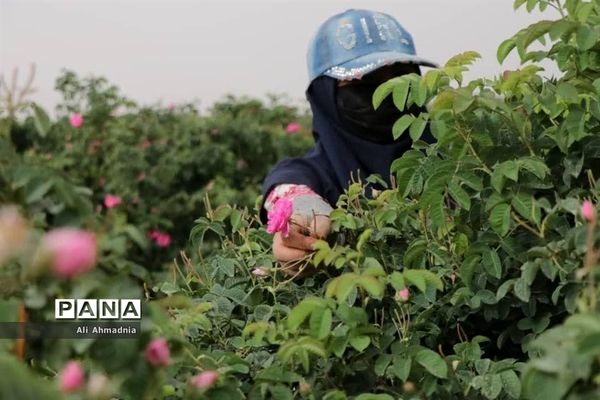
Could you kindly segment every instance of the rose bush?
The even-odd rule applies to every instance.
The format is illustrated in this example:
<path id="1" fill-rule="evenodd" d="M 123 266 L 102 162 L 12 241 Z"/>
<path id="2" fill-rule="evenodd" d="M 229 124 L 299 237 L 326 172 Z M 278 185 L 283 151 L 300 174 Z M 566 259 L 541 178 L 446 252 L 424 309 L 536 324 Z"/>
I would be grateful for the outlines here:
<path id="1" fill-rule="evenodd" d="M 42 153 L 66 159 L 64 167 L 76 184 L 61 175 L 50 188 L 35 190 L 40 184 L 7 185 L 1 196 L 26 208 L 31 228 L 13 216 L 0 220 L 29 231 L 10 238 L 34 248 L 45 241 L 43 229 L 63 221 L 80 221 L 79 226 L 97 227 L 100 255 L 95 268 L 85 267 L 74 280 L 52 279 L 23 249 L 1 268 L 15 283 L 0 303 L 1 320 L 16 319 L 22 301 L 30 320 L 53 316 L 50 300 L 57 297 L 145 298 L 142 334 L 135 340 L 49 340 L 25 344 L 9 341 L 0 345 L 28 360 L 28 369 L 13 357 L 0 356 L 0 394 L 17 393 L 19 399 L 74 397 L 140 399 L 329 399 L 383 400 L 404 399 L 549 399 L 598 397 L 599 314 L 597 205 L 600 200 L 597 174 L 600 158 L 600 2 L 516 0 L 515 7 L 555 9 L 559 18 L 535 23 L 499 45 L 499 61 L 515 50 L 526 65 L 493 78 L 465 82 L 462 75 L 479 56 L 471 51 L 452 58 L 440 69 L 393 79 L 375 91 L 374 106 L 390 95 L 398 108 L 428 104 L 427 113 L 402 117 L 394 127 L 394 135 L 412 135 L 414 148 L 392 164 L 393 185 L 386 188 L 377 176 L 350 186 L 331 215 L 333 235 L 318 243 L 315 253 L 297 262 L 300 271 L 313 267 L 317 274 L 294 280 L 282 273 L 271 253 L 272 236 L 258 220 L 258 209 L 250 207 L 257 189 L 235 191 L 245 182 L 257 183 L 263 148 L 254 143 L 261 134 L 244 137 L 247 156 L 229 173 L 238 154 L 212 145 L 228 143 L 224 148 L 236 149 L 237 133 L 276 122 L 280 147 L 296 145 L 294 122 L 260 112 L 261 103 L 228 101 L 213 108 L 214 121 L 177 108 L 112 116 L 111 101 L 126 106 L 112 90 L 104 94 L 105 102 L 84 112 L 78 129 L 63 121 L 46 135 L 53 140 L 43 145 L 37 128 L 43 118 L 41 112 L 18 128 L 34 125 L 34 136 L 17 152 L 3 151 L 4 160 L 24 160 L 19 164 L 1 163 L 0 178 L 9 183 L 20 180 L 4 172 L 17 166 L 48 165 Z M 167 160 L 190 160 L 187 166 L 216 164 L 225 161 L 222 178 L 207 172 L 205 185 L 213 184 L 201 218 L 195 220 L 188 253 L 175 260 L 165 272 L 150 276 L 123 264 L 125 243 L 113 244 L 122 231 L 142 244 L 145 231 L 157 243 L 163 234 L 179 235 L 150 210 L 163 207 L 160 183 L 172 183 Z M 159 174 L 150 167 L 136 170 L 136 158 L 160 144 L 161 136 L 133 136 L 128 127 L 141 132 L 162 132 L 159 121 L 169 121 L 177 111 L 186 123 L 167 125 L 184 137 L 196 128 L 208 134 L 179 148 L 170 141 L 153 154 L 165 154 L 164 174 L 152 190 L 129 191 L 127 184 Z M 87 142 L 65 149 L 61 129 L 76 129 L 83 138 L 108 129 L 128 145 L 111 154 L 115 142 Z M 68 151 L 86 152 L 89 144 L 117 158 L 91 158 L 106 171 L 95 174 L 91 163 L 80 176 Z M 81 111 L 75 107 L 85 90 L 67 89 L 65 116 Z M 542 75 L 539 61 L 552 60 L 562 73 L 550 80 Z M 108 195 L 121 197 L 122 203 L 96 214 L 89 210 L 104 201 Z M 61 185 L 79 195 L 57 208 Z M 270 231 L 285 230 L 288 214 L 283 207 Z M 438 141 L 430 146 L 418 139 L 429 128 Z M 133 192 L 143 206 L 138 217 L 129 200 Z M 374 199 L 364 195 L 366 185 L 381 190 Z M 71 369 L 74 385 L 60 385 Z M 170 198 L 173 205 L 193 192 L 182 188 L 182 198 Z M 132 163 L 126 167 L 114 161 L 125 155 Z M 30 179 L 52 172 L 39 167 Z M 546 45 L 540 50 L 529 50 L 536 40 Z M 223 202 L 240 202 L 239 206 L 218 205 Z M 96 89 L 86 101 L 97 101 Z M 10 275 L 17 267 L 28 273 Z"/>

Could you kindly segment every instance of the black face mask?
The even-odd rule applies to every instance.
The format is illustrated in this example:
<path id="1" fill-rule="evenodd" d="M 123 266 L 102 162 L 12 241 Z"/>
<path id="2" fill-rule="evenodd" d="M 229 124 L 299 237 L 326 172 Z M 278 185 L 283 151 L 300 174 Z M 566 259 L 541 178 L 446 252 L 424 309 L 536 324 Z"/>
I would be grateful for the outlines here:
<path id="1" fill-rule="evenodd" d="M 398 110 L 393 102 L 393 98 L 390 94 L 375 111 L 373 107 L 372 102 L 373 93 L 385 80 L 368 79 L 366 78 L 361 81 L 337 88 L 336 105 L 339 116 L 350 132 L 363 139 L 378 143 L 390 143 L 394 141 L 392 130 L 394 123 L 404 114 L 410 113 L 416 116 L 425 108 L 414 105 L 403 111 Z"/>

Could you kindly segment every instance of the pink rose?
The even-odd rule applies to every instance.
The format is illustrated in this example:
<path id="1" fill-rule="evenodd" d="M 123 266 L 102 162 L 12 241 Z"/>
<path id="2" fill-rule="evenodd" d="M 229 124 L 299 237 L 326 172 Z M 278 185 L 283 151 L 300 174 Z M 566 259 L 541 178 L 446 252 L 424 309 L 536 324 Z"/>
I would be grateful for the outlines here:
<path id="1" fill-rule="evenodd" d="M 169 247 L 171 243 L 171 238 L 169 234 L 165 233 L 160 233 L 155 239 L 155 243 L 156 243 L 158 247 Z"/>
<path id="2" fill-rule="evenodd" d="M 81 114 L 75 113 L 69 117 L 69 119 L 70 125 L 75 128 L 78 128 L 82 126 L 83 122 L 83 117 Z"/>
<path id="3" fill-rule="evenodd" d="M 73 392 L 77 390 L 83 386 L 85 377 L 84 371 L 81 365 L 78 361 L 69 361 L 61 372 L 59 377 L 60 383 L 60 389 L 64 392 Z"/>
<path id="4" fill-rule="evenodd" d="M 156 243 L 158 247 L 166 247 L 170 246 L 171 242 L 171 236 L 168 234 L 155 229 L 148 232 L 148 237 Z"/>
<path id="5" fill-rule="evenodd" d="M 294 134 L 299 132 L 301 127 L 299 123 L 295 122 L 292 122 L 288 124 L 286 128 L 286 133 L 289 134 Z"/>
<path id="6" fill-rule="evenodd" d="M 171 111 L 175 110 L 176 106 L 177 105 L 173 102 L 172 102 L 168 104 L 167 108 Z"/>
<path id="7" fill-rule="evenodd" d="M 395 300 L 398 301 L 404 301 L 402 302 L 408 301 L 410 294 L 408 288 L 404 288 L 399 291 L 396 292 Z"/>
<path id="8" fill-rule="evenodd" d="M 588 200 L 585 200 L 582 204 L 581 209 L 581 213 L 583 217 L 586 221 L 591 222 L 595 220 L 596 218 L 596 211 L 594 206 L 592 202 Z"/>
<path id="9" fill-rule="evenodd" d="M 197 388 L 205 390 L 211 387 L 218 381 L 219 377 L 219 373 L 214 371 L 206 371 L 191 377 L 191 384 Z"/>
<path id="10" fill-rule="evenodd" d="M 89 232 L 73 228 L 59 228 L 51 231 L 44 236 L 42 243 L 42 251 L 50 257 L 52 269 L 55 275 L 62 279 L 69 279 L 89 270 L 95 266 L 97 259 L 97 245 L 95 235 Z"/>
<path id="11" fill-rule="evenodd" d="M 167 366 L 170 362 L 170 352 L 166 338 L 158 338 L 152 340 L 147 346 L 145 352 L 145 357 L 147 361 L 150 365 L 154 367 L 158 367 Z"/>
<path id="12" fill-rule="evenodd" d="M 105 196 L 104 201 L 104 205 L 108 208 L 110 209 L 116 207 L 122 203 L 122 199 L 120 196 L 110 195 L 110 194 Z"/>
<path id="13" fill-rule="evenodd" d="M 277 232 L 282 232 L 284 237 L 289 237 L 289 220 L 292 214 L 293 210 L 293 204 L 289 199 L 285 198 L 279 198 L 276 202 L 272 210 L 268 211 L 268 217 L 267 232 L 273 234 Z"/>

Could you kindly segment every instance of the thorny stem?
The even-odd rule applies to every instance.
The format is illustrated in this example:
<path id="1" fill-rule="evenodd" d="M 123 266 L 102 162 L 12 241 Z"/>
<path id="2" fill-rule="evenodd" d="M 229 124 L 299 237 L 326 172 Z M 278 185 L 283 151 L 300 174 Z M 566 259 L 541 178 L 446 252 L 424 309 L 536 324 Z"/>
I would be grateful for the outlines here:
<path id="1" fill-rule="evenodd" d="M 599 259 L 600 253 L 594 249 L 594 235 L 597 222 L 596 218 L 594 218 L 588 222 L 586 244 L 587 250 L 585 258 L 585 264 L 584 268 L 587 274 L 589 298 L 589 311 L 595 312 L 596 308 L 597 299 L 595 287 L 595 278 L 593 274 L 593 270 Z"/>
<path id="2" fill-rule="evenodd" d="M 537 231 L 525 222 L 518 217 L 515 212 L 511 212 L 511 215 L 518 225 L 526 229 L 535 235 L 539 238 L 543 239 L 544 238 L 543 234 Z"/>
<path id="3" fill-rule="evenodd" d="M 483 161 L 479 156 L 475 149 L 474 148 L 469 137 L 465 134 L 461 128 L 457 129 L 458 133 L 468 146 L 471 153 L 477 160 L 481 165 L 484 172 L 485 172 L 489 175 L 492 175 L 492 172 Z"/>

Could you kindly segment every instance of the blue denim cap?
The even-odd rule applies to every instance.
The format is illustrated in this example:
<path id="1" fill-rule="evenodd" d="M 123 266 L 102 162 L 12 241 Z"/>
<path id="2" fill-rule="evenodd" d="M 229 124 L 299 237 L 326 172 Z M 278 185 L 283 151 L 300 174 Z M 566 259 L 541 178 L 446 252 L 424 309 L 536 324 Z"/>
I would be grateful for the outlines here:
<path id="1" fill-rule="evenodd" d="M 307 62 L 310 82 L 320 76 L 325 75 L 340 80 L 360 79 L 362 76 L 383 66 L 399 62 L 404 63 L 410 63 L 437 68 L 437 64 L 417 56 L 412 36 L 392 17 L 387 14 L 361 9 L 351 9 L 333 16 L 323 23 L 312 40 L 310 44 L 307 56 Z"/>

